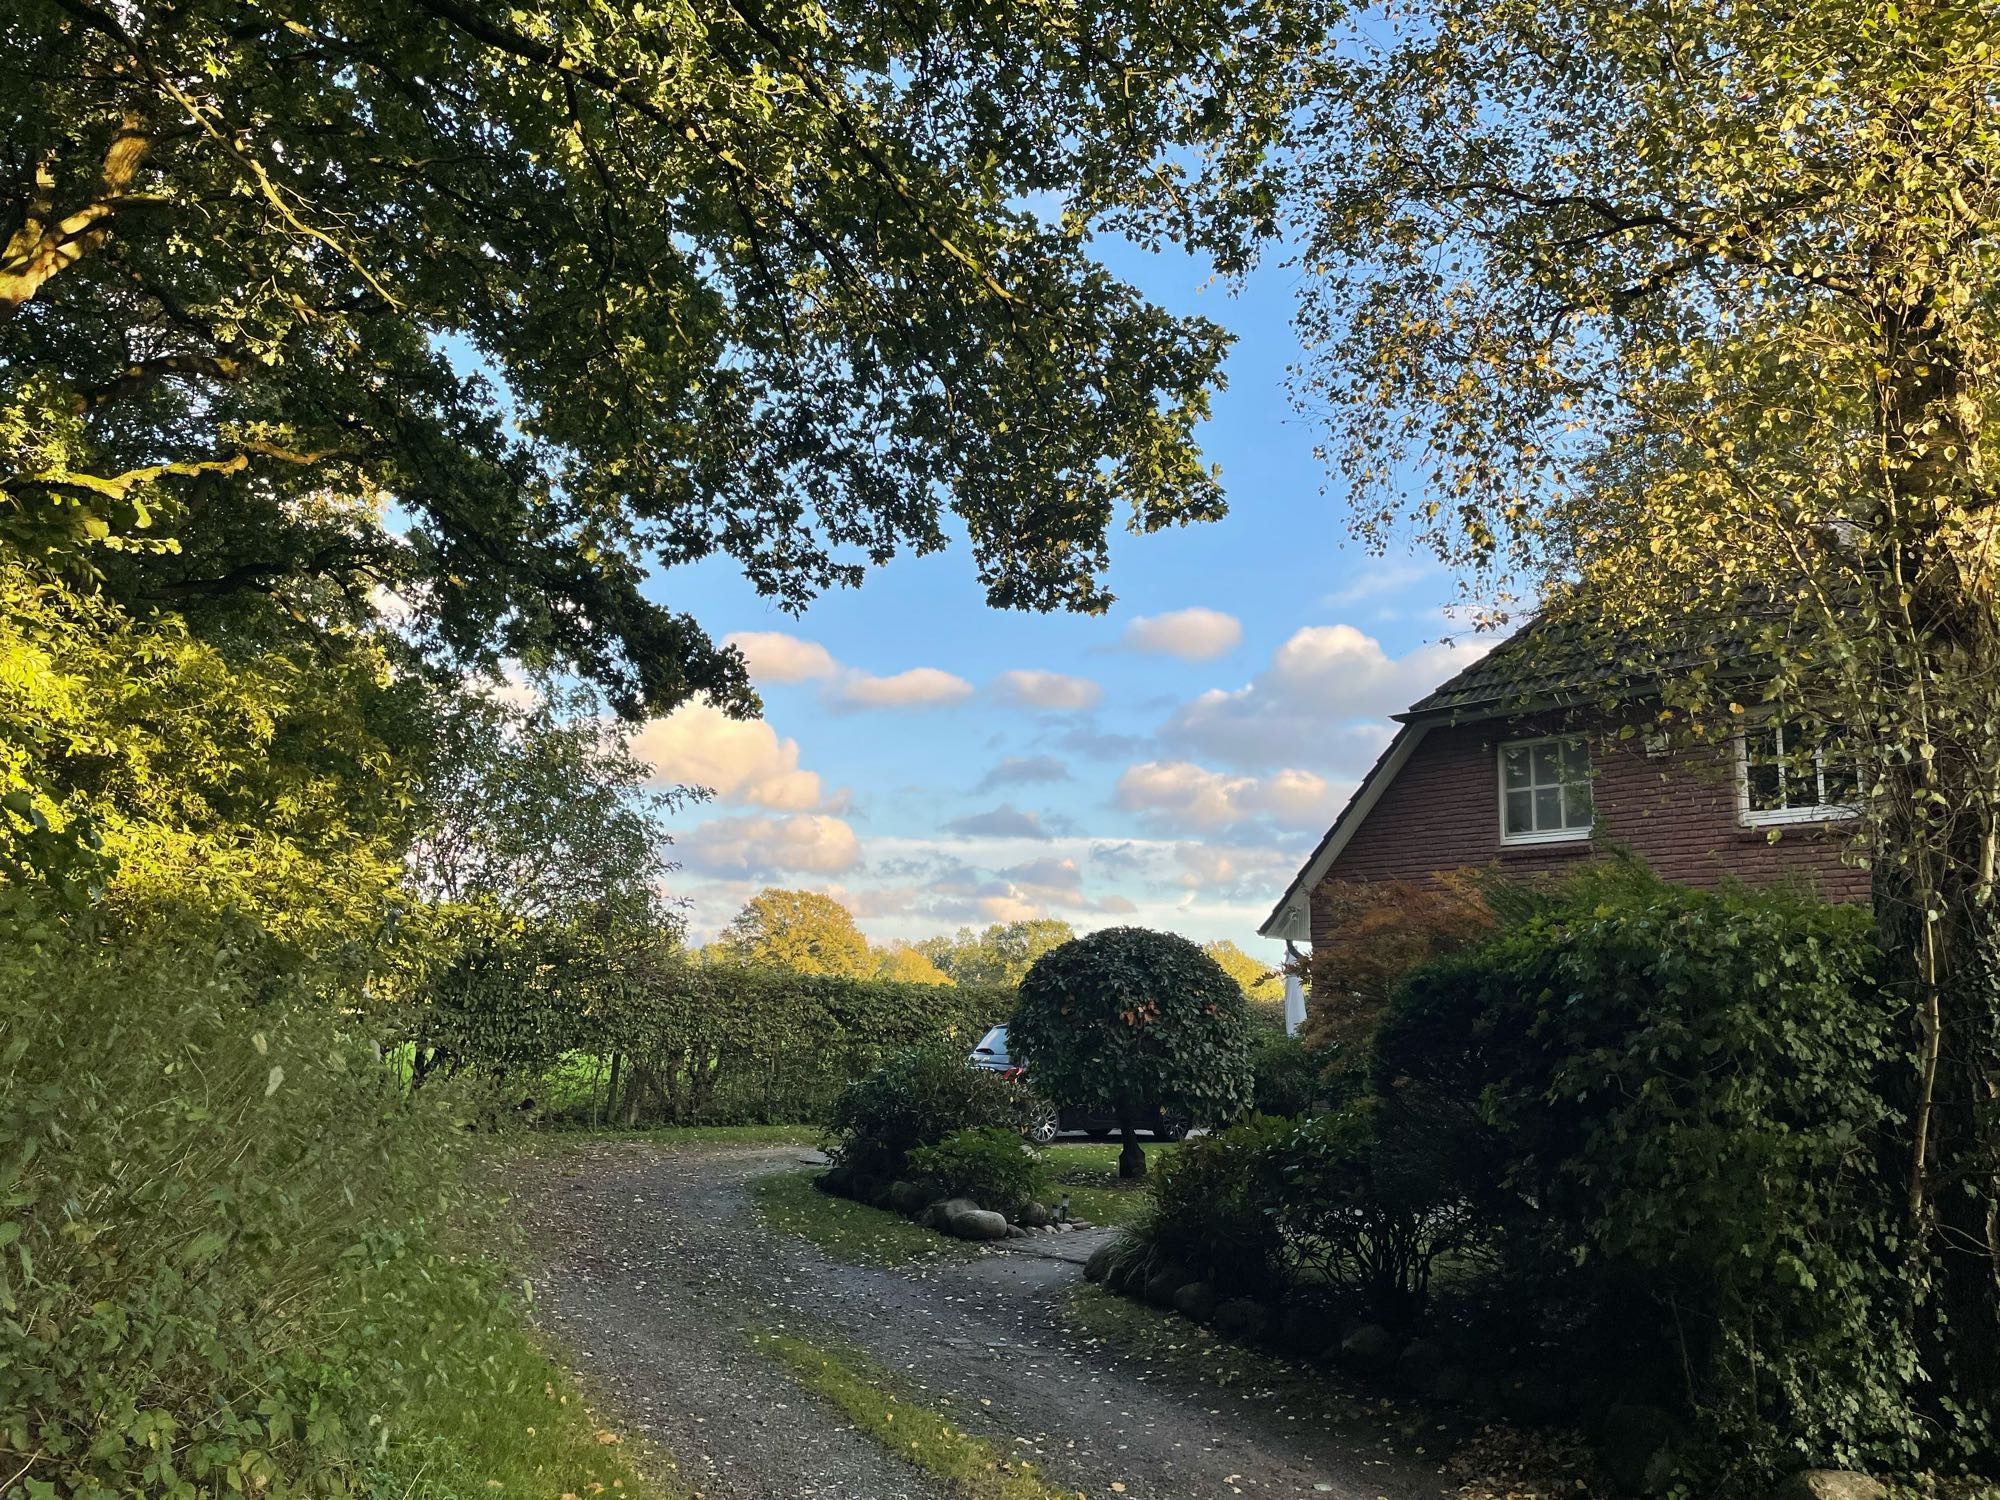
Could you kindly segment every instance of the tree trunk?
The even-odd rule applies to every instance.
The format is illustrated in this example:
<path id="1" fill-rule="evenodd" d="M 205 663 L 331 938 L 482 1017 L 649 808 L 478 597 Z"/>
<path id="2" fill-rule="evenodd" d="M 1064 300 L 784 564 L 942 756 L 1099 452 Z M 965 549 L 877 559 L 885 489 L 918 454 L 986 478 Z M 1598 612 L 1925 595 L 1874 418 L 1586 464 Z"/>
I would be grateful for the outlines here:
<path id="1" fill-rule="evenodd" d="M 1147 1168 L 1144 1153 L 1138 1141 L 1133 1109 L 1127 1104 L 1120 1102 L 1117 1115 L 1122 1144 L 1118 1162 L 1118 1174 L 1121 1179 L 1132 1179 L 1145 1176 Z"/>

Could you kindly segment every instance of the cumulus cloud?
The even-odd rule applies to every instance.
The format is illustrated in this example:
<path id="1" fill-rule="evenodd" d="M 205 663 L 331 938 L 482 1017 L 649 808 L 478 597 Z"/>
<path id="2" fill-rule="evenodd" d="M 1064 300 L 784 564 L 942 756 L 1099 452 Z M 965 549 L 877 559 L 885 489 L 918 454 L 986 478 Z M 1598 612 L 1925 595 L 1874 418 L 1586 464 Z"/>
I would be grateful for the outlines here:
<path id="1" fill-rule="evenodd" d="M 761 683 L 788 683 L 833 677 L 839 666 L 824 646 L 783 632 L 734 632 L 724 637 L 723 645 L 736 647 L 744 655 L 752 680 Z"/>
<path id="2" fill-rule="evenodd" d="M 666 718 L 651 720 L 630 739 L 632 754 L 651 765 L 658 784 L 695 784 L 713 789 L 719 800 L 783 811 L 806 811 L 821 805 L 822 789 L 819 775 L 799 767 L 799 747 L 794 739 L 781 739 L 767 723 L 759 720 L 734 720 L 706 703 L 687 703 Z"/>
<path id="3" fill-rule="evenodd" d="M 1228 764 L 1251 768 L 1303 763 L 1352 772 L 1363 770 L 1392 732 L 1387 719 L 1490 650 L 1493 639 L 1456 647 L 1440 643 L 1424 645 L 1400 657 L 1390 657 L 1376 639 L 1348 624 L 1303 627 L 1276 649 L 1266 669 L 1242 689 L 1206 691 L 1178 708 L 1163 727 L 1164 737 Z"/>
<path id="4" fill-rule="evenodd" d="M 1155 616 L 1134 618 L 1126 627 L 1121 642 L 1129 650 L 1173 656 L 1185 661 L 1206 661 L 1232 650 L 1242 639 L 1242 626 L 1235 617 L 1213 609 L 1194 607 Z"/>
<path id="5" fill-rule="evenodd" d="M 1043 670 L 1015 669 L 1002 672 L 992 682 L 992 691 L 1000 700 L 1038 709 L 1074 711 L 1094 707 L 1102 698 L 1102 686 L 1089 679 Z"/>
<path id="6" fill-rule="evenodd" d="M 1057 782 L 1069 780 L 1071 776 L 1066 764 L 1057 757 L 1045 755 L 1030 757 L 1006 756 L 985 774 L 978 785 L 979 791 L 989 791 L 1001 786 Z"/>
<path id="7" fill-rule="evenodd" d="M 1016 809 L 1012 804 L 1002 804 L 986 811 L 954 819 L 944 824 L 946 831 L 968 837 L 1045 839 L 1049 836 L 1038 814 L 1032 811 Z"/>
<path id="8" fill-rule="evenodd" d="M 849 672 L 836 683 L 829 693 L 830 706 L 843 709 L 900 708 L 931 708 L 960 702 L 972 696 L 974 689 L 971 683 L 951 673 L 933 667 L 920 667 L 885 676 L 876 676 L 857 671 Z"/>
<path id="9" fill-rule="evenodd" d="M 1264 819 L 1281 827 L 1299 829 L 1323 826 L 1336 811 L 1341 790 L 1313 772 L 1288 768 L 1263 778 L 1214 771 L 1186 761 L 1154 762 L 1129 767 L 1120 777 L 1115 789 L 1119 805 L 1162 826 L 1214 831 Z"/>
<path id="10" fill-rule="evenodd" d="M 763 876 L 794 872 L 833 874 L 853 869 L 861 860 L 859 841 L 850 826 L 841 819 L 823 814 L 797 814 L 783 817 L 756 815 L 715 817 L 700 824 L 677 840 L 676 851 L 688 869 L 715 875 Z"/>

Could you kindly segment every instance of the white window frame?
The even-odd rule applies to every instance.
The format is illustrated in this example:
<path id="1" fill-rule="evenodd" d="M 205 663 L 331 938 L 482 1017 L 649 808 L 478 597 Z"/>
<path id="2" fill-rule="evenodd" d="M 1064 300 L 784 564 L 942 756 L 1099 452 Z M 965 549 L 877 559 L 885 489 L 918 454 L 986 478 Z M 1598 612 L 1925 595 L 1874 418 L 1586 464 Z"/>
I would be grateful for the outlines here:
<path id="1" fill-rule="evenodd" d="M 1851 805 L 1821 801 L 1811 805 L 1762 810 L 1751 807 L 1750 765 L 1747 729 L 1734 735 L 1738 812 L 1741 825 L 1750 828 L 1826 822 L 1856 817 L 1860 809 Z M 1812 753 L 1816 793 L 1822 800 L 1826 795 L 1826 751 L 1816 747 Z M 1779 718 L 1775 712 L 1767 711 L 1756 716 L 1759 721 Z M 1781 735 L 1785 725 L 1781 719 L 1777 726 Z M 1765 726 L 1760 722 L 1755 726 L 1760 730 Z"/>
<path id="2" fill-rule="evenodd" d="M 1584 826 L 1511 834 L 1507 830 L 1507 794 L 1506 767 L 1508 751 L 1527 750 L 1542 744 L 1568 745 L 1579 744 L 1584 748 L 1587 781 L 1594 780 L 1591 769 L 1589 739 L 1582 735 L 1547 735 L 1501 742 L 1496 748 L 1495 759 L 1498 825 L 1501 845 L 1507 847 L 1588 841 L 1595 826 L 1595 789 L 1592 785 L 1592 823 Z"/>

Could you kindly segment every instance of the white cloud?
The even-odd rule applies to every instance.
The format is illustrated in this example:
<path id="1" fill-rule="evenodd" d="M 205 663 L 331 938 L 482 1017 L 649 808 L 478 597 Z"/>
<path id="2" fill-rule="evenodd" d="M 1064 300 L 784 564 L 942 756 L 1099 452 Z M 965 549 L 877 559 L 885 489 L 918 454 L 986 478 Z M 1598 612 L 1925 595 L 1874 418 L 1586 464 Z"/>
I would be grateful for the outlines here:
<path id="1" fill-rule="evenodd" d="M 724 637 L 723 645 L 736 647 L 745 657 L 751 677 L 759 683 L 788 683 L 833 677 L 839 666 L 824 646 L 781 632 L 734 632 Z"/>
<path id="2" fill-rule="evenodd" d="M 1165 737 L 1223 762 L 1250 768 L 1304 763 L 1358 774 L 1389 735 L 1386 720 L 1486 653 L 1497 641 L 1487 637 L 1466 645 L 1426 644 L 1394 659 L 1376 639 L 1348 624 L 1301 628 L 1276 649 L 1266 669 L 1244 688 L 1204 692 L 1175 710 L 1162 730 Z"/>
<path id="3" fill-rule="evenodd" d="M 1287 768 L 1264 778 L 1218 772 L 1185 761 L 1155 762 L 1130 767 L 1120 776 L 1116 789 L 1119 805 L 1165 827 L 1214 831 L 1264 818 L 1283 828 L 1324 827 L 1337 809 L 1342 790 L 1313 772 Z"/>
<path id="4" fill-rule="evenodd" d="M 833 707 L 853 709 L 874 708 L 929 708 L 961 702 L 973 695 L 972 683 L 951 673 L 933 667 L 918 667 L 887 676 L 875 676 L 857 671 L 848 673 L 831 689 L 829 700 Z"/>
<path id="5" fill-rule="evenodd" d="M 1213 609 L 1193 607 L 1157 616 L 1135 618 L 1126 626 L 1121 642 L 1130 650 L 1170 655 L 1185 661 L 1210 660 L 1234 648 L 1242 639 L 1242 626 L 1235 617 Z"/>
<path id="6" fill-rule="evenodd" d="M 652 764 L 656 781 L 662 784 L 684 783 L 710 787 L 721 801 L 785 811 L 805 812 L 821 804 L 822 788 L 818 774 L 800 768 L 797 741 L 781 738 L 762 720 L 733 720 L 705 703 L 688 703 L 666 718 L 649 721 L 629 740 L 633 755 Z"/>
<path id="7" fill-rule="evenodd" d="M 700 824 L 677 840 L 676 852 L 687 868 L 709 874 L 759 876 L 787 872 L 834 874 L 852 869 L 861 862 L 860 844 L 852 828 L 841 819 L 821 814 L 797 814 L 780 818 L 760 815 L 715 817 Z"/>
<path id="8" fill-rule="evenodd" d="M 1090 679 L 1041 670 L 1013 669 L 1001 673 L 992 681 L 991 690 L 1002 700 L 1037 709 L 1074 711 L 1093 708 L 1103 697 L 1101 685 Z"/>

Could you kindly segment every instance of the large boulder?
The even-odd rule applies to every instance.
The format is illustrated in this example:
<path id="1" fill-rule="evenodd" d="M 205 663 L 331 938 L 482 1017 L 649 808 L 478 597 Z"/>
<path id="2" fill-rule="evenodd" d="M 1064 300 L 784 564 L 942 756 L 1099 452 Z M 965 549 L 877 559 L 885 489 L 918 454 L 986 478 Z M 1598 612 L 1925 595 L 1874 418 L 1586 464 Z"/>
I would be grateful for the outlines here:
<path id="1" fill-rule="evenodd" d="M 1888 1492 L 1884 1486 L 1867 1475 L 1851 1471 L 1827 1470 L 1807 1470 L 1791 1476 L 1775 1492 L 1773 1500 L 1886 1500 Z"/>
<path id="2" fill-rule="evenodd" d="M 989 1241 L 1005 1239 L 1009 1227 L 1003 1214 L 981 1208 L 970 1200 L 961 1198 L 946 1201 L 938 1210 L 940 1226 L 946 1233 L 962 1239 L 977 1241 Z"/>
<path id="3" fill-rule="evenodd" d="M 1368 1323 L 1353 1330 L 1340 1341 L 1337 1357 L 1340 1363 L 1364 1375 L 1378 1375 L 1388 1372 L 1394 1365 L 1402 1345 L 1389 1330 L 1380 1324 Z"/>
<path id="4" fill-rule="evenodd" d="M 1264 1305 L 1248 1298 L 1234 1298 L 1220 1303 L 1215 1310 L 1213 1323 L 1216 1331 L 1226 1337 L 1244 1341 L 1254 1341 L 1263 1337 L 1270 1324 L 1270 1312 Z"/>
<path id="5" fill-rule="evenodd" d="M 1183 1315 L 1198 1322 L 1207 1322 L 1214 1314 L 1218 1305 L 1213 1285 L 1204 1281 L 1196 1281 L 1182 1286 L 1174 1293 L 1173 1306 Z"/>
<path id="6" fill-rule="evenodd" d="M 1596 1447 L 1603 1470 L 1625 1492 L 1647 1495 L 1663 1494 L 1673 1478 L 1671 1467 L 1672 1450 L 1679 1428 L 1670 1412 L 1650 1404 L 1626 1403 L 1610 1406 L 1599 1426 Z"/>
<path id="7" fill-rule="evenodd" d="M 812 1179 L 813 1186 L 823 1193 L 836 1196 L 846 1196 L 850 1193 L 853 1177 L 852 1170 L 844 1166 L 837 1165 Z"/>

